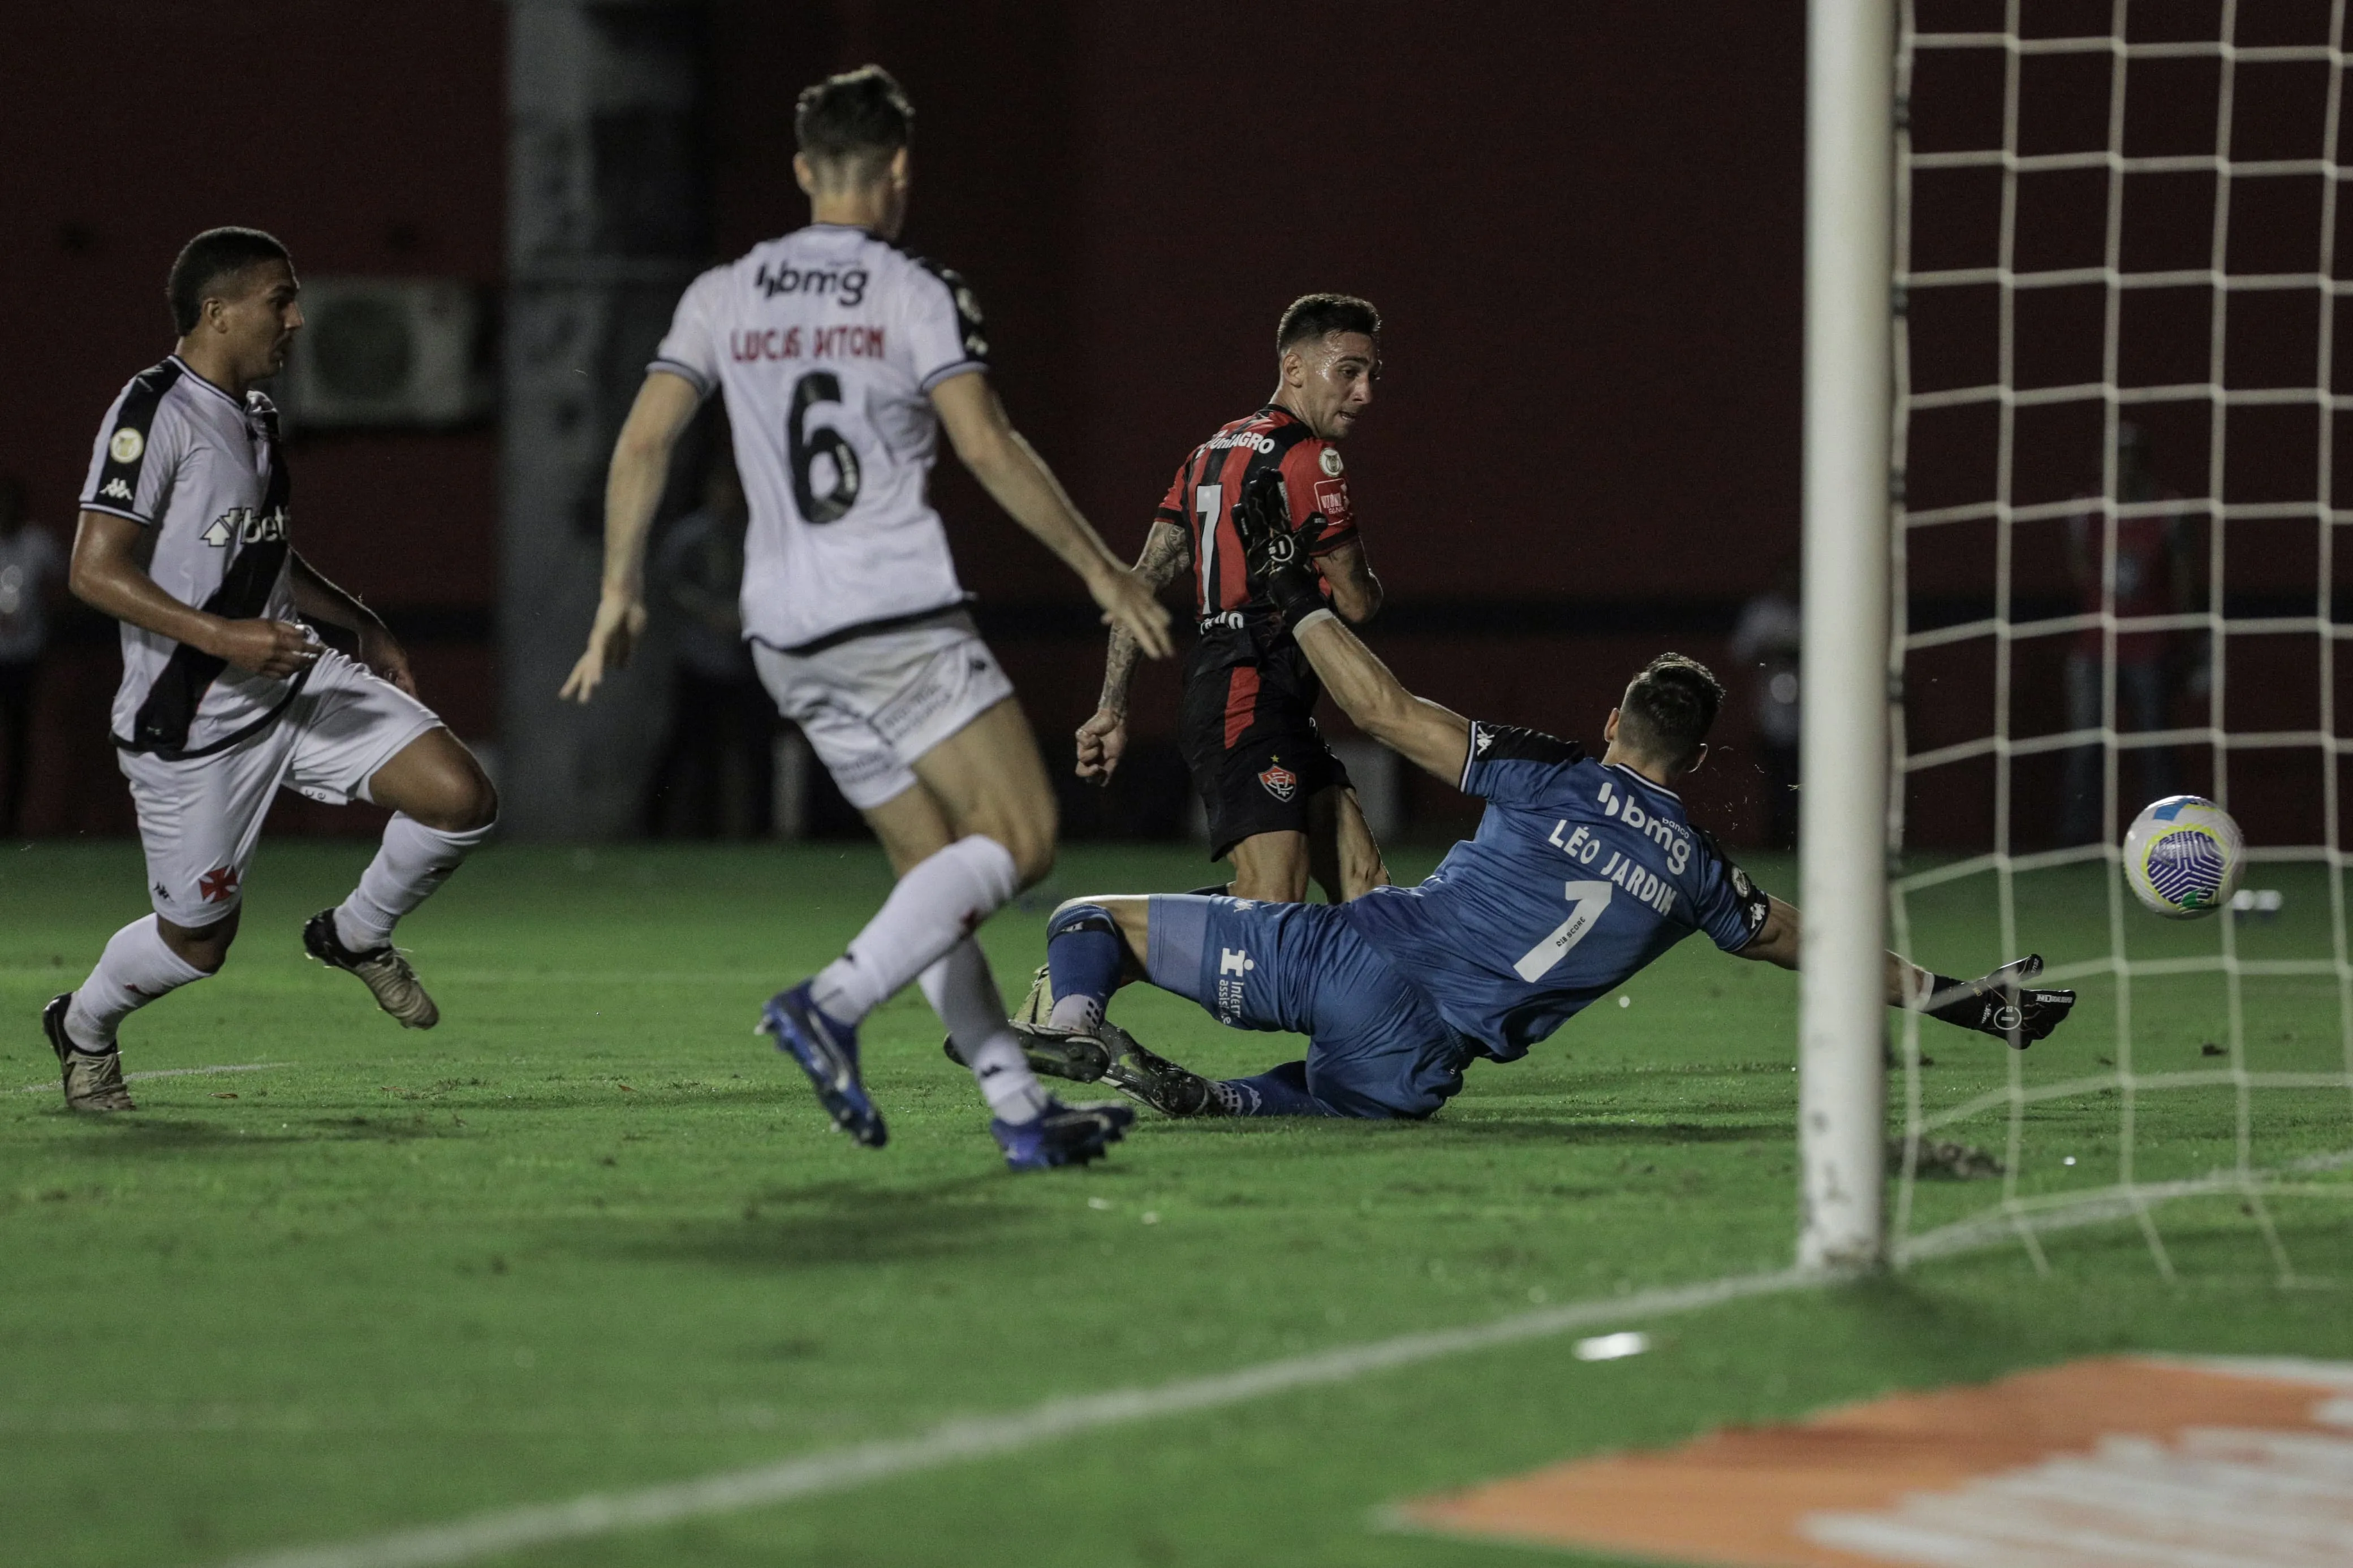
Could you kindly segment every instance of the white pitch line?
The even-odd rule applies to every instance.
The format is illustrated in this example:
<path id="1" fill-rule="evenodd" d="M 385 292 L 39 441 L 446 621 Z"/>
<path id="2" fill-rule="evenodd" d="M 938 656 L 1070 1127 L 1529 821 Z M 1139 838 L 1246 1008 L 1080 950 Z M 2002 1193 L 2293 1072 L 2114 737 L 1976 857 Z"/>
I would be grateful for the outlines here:
<path id="1" fill-rule="evenodd" d="M 259 1063 L 213 1066 L 172 1069 L 159 1069 L 124 1074 L 126 1083 L 187 1076 L 195 1076 L 250 1072 L 293 1065 L 286 1063 Z M 15 1091 L 21 1094 L 58 1090 L 59 1085 L 56 1079 L 20 1088 Z"/>
<path id="2" fill-rule="evenodd" d="M 1792 1269 L 1633 1293 L 1517 1315 L 1476 1327 L 1412 1334 L 1140 1389 L 1049 1401 L 1024 1410 L 945 1421 L 913 1437 L 871 1441 L 818 1454 L 626 1491 L 586 1494 L 565 1502 L 512 1508 L 435 1526 L 239 1559 L 224 1568 L 437 1568 L 562 1541 L 582 1539 L 791 1501 L 962 1462 L 997 1457 L 1097 1429 L 1220 1407 L 1306 1387 L 1349 1382 L 1363 1375 L 1599 1326 L 1671 1315 L 1831 1283 L 1834 1274 Z"/>

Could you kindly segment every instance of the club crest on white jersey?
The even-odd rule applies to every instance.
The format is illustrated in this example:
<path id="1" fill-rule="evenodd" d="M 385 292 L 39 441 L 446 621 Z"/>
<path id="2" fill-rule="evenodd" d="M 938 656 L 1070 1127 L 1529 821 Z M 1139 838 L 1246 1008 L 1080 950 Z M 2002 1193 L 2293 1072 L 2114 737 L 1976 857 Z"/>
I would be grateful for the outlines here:
<path id="1" fill-rule="evenodd" d="M 987 347 L 977 301 L 959 277 L 854 226 L 818 224 L 776 239 L 699 277 L 683 296 L 649 370 L 680 375 L 703 394 L 723 394 L 750 515 L 741 607 L 747 637 L 788 652 L 865 627 L 952 609 L 965 601 L 941 521 L 925 493 L 939 435 L 930 392 L 947 379 L 987 367 Z"/>

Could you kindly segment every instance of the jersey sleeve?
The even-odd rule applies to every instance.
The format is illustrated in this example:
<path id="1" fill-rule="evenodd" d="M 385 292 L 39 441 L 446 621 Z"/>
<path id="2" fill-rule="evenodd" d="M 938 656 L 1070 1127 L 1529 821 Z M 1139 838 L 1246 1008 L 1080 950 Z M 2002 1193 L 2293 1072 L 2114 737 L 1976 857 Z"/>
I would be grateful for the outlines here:
<path id="1" fill-rule="evenodd" d="M 726 268 L 722 268 L 704 272 L 691 284 L 678 303 L 671 324 L 647 368 L 649 373 L 666 372 L 686 380 L 706 399 L 720 385 L 720 329 L 716 309 L 726 278 Z"/>
<path id="2" fill-rule="evenodd" d="M 1359 535 L 1345 474 L 1345 464 L 1336 447 L 1320 438 L 1311 437 L 1299 442 L 1282 456 L 1282 469 L 1294 527 L 1303 525 L 1310 517 L 1320 513 L 1324 520 L 1323 531 L 1310 553 L 1322 556 L 1356 541 Z"/>
<path id="3" fill-rule="evenodd" d="M 965 372 L 988 369 L 988 349 L 978 300 L 959 274 L 952 269 L 919 259 L 904 295 L 902 335 L 912 353 L 912 371 L 925 393 L 943 382 Z"/>
<path id="4" fill-rule="evenodd" d="M 1704 863 L 1701 893 L 1694 910 L 1699 925 L 1724 952 L 1736 952 L 1748 945 L 1762 930 L 1770 913 L 1770 898 L 1734 862 L 1713 835 L 1696 827 L 1693 830 L 1703 849 Z"/>
<path id="5" fill-rule="evenodd" d="M 187 426 L 174 406 L 164 402 L 162 393 L 169 384 L 151 372 L 133 380 L 118 399 L 98 436 L 79 503 L 81 509 L 117 515 L 152 528 L 161 522 L 188 444 Z"/>
<path id="6" fill-rule="evenodd" d="M 1466 761 L 1460 786 L 1466 795 L 1509 805 L 1533 804 L 1566 787 L 1565 773 L 1587 758 L 1582 746 L 1531 729 L 1472 722 Z"/>
<path id="7" fill-rule="evenodd" d="M 1192 460 L 1189 457 L 1179 467 L 1154 514 L 1155 521 L 1166 521 L 1187 527 L 1189 523 L 1186 501 L 1186 490 Z"/>

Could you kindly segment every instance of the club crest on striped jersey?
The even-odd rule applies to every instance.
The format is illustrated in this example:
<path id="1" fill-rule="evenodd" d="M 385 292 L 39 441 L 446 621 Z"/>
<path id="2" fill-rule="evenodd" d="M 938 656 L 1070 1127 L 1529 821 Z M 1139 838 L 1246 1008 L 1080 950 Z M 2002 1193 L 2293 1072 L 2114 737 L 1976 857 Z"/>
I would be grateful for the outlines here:
<path id="1" fill-rule="evenodd" d="M 142 456 L 145 445 L 143 433 L 141 429 L 126 426 L 119 428 L 112 434 L 108 446 L 109 456 L 117 464 L 128 464 L 135 462 Z"/>
<path id="2" fill-rule="evenodd" d="M 1344 462 L 1338 449 L 1325 445 L 1319 453 L 1319 462 L 1323 471 L 1327 476 L 1337 478 L 1344 470 Z"/>

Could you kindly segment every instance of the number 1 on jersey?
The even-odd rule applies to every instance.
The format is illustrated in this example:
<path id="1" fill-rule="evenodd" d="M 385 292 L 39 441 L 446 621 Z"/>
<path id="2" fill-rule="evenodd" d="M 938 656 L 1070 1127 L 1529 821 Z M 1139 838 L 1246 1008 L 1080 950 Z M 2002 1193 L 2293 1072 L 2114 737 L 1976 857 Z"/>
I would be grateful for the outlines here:
<path id="1" fill-rule="evenodd" d="M 1614 884 L 1600 880 L 1583 880 L 1566 883 L 1566 896 L 1573 905 L 1569 917 L 1520 959 L 1514 967 L 1523 980 L 1533 984 L 1553 969 L 1594 927 L 1609 904 Z"/>

